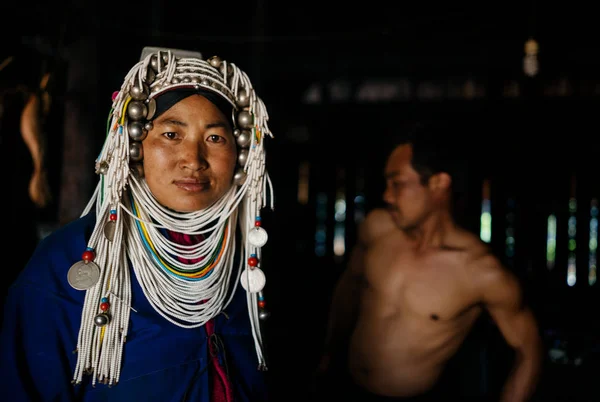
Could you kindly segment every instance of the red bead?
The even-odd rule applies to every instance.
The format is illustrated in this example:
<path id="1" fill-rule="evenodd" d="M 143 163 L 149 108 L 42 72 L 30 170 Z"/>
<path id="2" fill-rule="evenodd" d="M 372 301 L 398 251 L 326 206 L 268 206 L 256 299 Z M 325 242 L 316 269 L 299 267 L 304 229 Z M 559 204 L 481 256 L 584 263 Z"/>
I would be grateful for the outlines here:
<path id="1" fill-rule="evenodd" d="M 117 215 L 115 214 L 110 214 L 109 219 L 112 221 L 116 221 L 117 219 Z"/>
<path id="2" fill-rule="evenodd" d="M 258 305 L 260 308 L 264 308 L 266 304 L 266 302 L 264 301 L 258 301 Z"/>
<path id="3" fill-rule="evenodd" d="M 256 220 L 255 222 L 255 226 L 258 227 L 262 226 L 261 225 L 261 221 L 260 220 Z"/>
<path id="4" fill-rule="evenodd" d="M 112 100 L 114 101 L 118 95 L 119 93 L 119 91 L 114 91 L 112 95 Z"/>
<path id="5" fill-rule="evenodd" d="M 255 257 L 250 257 L 248 260 L 248 265 L 253 267 L 257 266 L 258 262 L 258 259 Z"/>
<path id="6" fill-rule="evenodd" d="M 85 261 L 93 261 L 95 257 L 95 253 L 94 252 L 90 250 L 86 250 L 82 255 L 82 259 Z"/>
<path id="7" fill-rule="evenodd" d="M 105 312 L 106 311 L 109 309 L 109 303 L 105 302 L 100 304 L 100 309 Z"/>

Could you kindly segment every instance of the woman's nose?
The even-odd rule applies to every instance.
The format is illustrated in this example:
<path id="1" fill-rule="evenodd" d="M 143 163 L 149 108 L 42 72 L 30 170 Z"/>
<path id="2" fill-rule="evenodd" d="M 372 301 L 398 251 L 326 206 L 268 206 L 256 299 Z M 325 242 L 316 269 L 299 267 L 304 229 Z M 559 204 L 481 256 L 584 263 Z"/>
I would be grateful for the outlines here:
<path id="1" fill-rule="evenodd" d="M 208 167 L 208 163 L 205 151 L 202 146 L 198 145 L 194 145 L 192 146 L 188 146 L 183 154 L 181 163 L 182 167 L 192 170 L 203 170 Z"/>

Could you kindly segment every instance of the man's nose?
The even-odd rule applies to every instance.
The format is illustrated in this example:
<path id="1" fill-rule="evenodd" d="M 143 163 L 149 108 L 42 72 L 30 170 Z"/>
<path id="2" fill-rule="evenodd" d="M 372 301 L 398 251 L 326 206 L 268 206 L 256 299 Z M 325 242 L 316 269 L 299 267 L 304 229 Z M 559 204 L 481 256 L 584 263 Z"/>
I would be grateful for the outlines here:
<path id="1" fill-rule="evenodd" d="M 392 204 L 394 199 L 392 192 L 390 188 L 386 186 L 382 196 L 383 201 L 388 204 Z"/>

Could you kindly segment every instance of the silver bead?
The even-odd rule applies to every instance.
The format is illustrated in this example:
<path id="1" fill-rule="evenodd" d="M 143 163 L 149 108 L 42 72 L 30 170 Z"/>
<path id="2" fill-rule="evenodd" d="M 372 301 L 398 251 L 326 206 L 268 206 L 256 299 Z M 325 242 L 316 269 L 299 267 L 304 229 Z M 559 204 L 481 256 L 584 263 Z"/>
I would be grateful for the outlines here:
<path id="1" fill-rule="evenodd" d="M 242 185 L 244 182 L 246 178 L 246 173 L 240 167 L 235 173 L 233 177 L 235 185 Z"/>
<path id="2" fill-rule="evenodd" d="M 242 128 L 251 128 L 253 124 L 253 116 L 247 111 L 244 110 L 240 111 L 237 117 L 237 121 L 239 126 Z"/>
<path id="3" fill-rule="evenodd" d="M 104 161 L 99 164 L 99 165 L 96 172 L 97 174 L 101 174 L 103 175 L 107 174 L 109 168 L 109 164 L 105 161 Z"/>
<path id="4" fill-rule="evenodd" d="M 269 318 L 270 314 L 269 312 L 263 309 L 261 309 L 259 313 L 259 319 L 263 320 L 263 321 Z"/>
<path id="5" fill-rule="evenodd" d="M 153 98 L 147 102 L 147 103 L 148 112 L 147 113 L 146 119 L 149 120 L 153 119 L 154 115 L 156 111 L 156 100 Z"/>
<path id="6" fill-rule="evenodd" d="M 150 131 L 153 129 L 153 123 L 149 121 L 150 122 L 145 123 L 144 128 L 145 130 Z"/>
<path id="7" fill-rule="evenodd" d="M 222 63 L 222 62 L 221 58 L 217 56 L 213 56 L 208 60 L 211 66 L 216 67 L 214 68 L 219 68 Z"/>
<path id="8" fill-rule="evenodd" d="M 187 76 L 183 78 L 183 82 L 186 83 L 187 83 L 191 82 L 191 78 L 188 76 Z"/>
<path id="9" fill-rule="evenodd" d="M 106 325 L 110 322 L 110 319 L 108 315 L 104 313 L 99 313 L 101 314 L 96 315 L 94 319 L 95 326 L 102 327 Z"/>
<path id="10" fill-rule="evenodd" d="M 199 77 L 195 77 L 195 76 L 191 78 L 191 82 L 199 84 L 197 83 L 200 83 L 200 79 Z"/>
<path id="11" fill-rule="evenodd" d="M 147 132 L 144 128 L 141 122 L 133 121 L 128 124 L 128 134 L 131 140 L 138 141 L 142 141 L 146 138 L 147 134 Z"/>
<path id="12" fill-rule="evenodd" d="M 241 130 L 237 128 L 233 130 L 233 134 L 235 138 L 236 136 L 236 138 L 240 135 L 241 131 Z"/>
<path id="13" fill-rule="evenodd" d="M 129 149 L 130 159 L 134 162 L 140 162 L 143 158 L 143 148 L 141 143 L 139 142 L 132 142 L 130 145 L 130 151 Z"/>
<path id="14" fill-rule="evenodd" d="M 237 97 L 237 105 L 242 108 L 249 106 L 250 100 L 250 98 L 245 89 L 243 89 L 238 92 Z"/>
<path id="15" fill-rule="evenodd" d="M 169 57 L 168 52 L 161 52 L 162 56 L 162 60 L 163 60 L 165 64 L 169 61 Z"/>
<path id="16" fill-rule="evenodd" d="M 150 61 L 150 67 L 155 71 L 153 72 L 158 72 L 158 59 L 157 55 L 152 55 Z"/>
<path id="17" fill-rule="evenodd" d="M 137 84 L 131 87 L 130 91 L 130 95 L 134 100 L 143 101 L 147 99 L 149 95 L 149 86 L 144 83 L 142 83 L 141 87 Z"/>
<path id="18" fill-rule="evenodd" d="M 151 83 L 154 81 L 156 77 L 156 73 L 153 68 L 149 68 L 148 70 L 147 68 L 147 77 L 146 75 L 147 80 L 145 80 L 149 83 Z"/>
<path id="19" fill-rule="evenodd" d="M 176 84 L 180 83 L 180 79 L 175 77 L 173 77 L 171 81 L 172 84 Z"/>
<path id="20" fill-rule="evenodd" d="M 243 149 L 239 151 L 237 159 L 240 166 L 244 167 L 246 164 L 248 157 L 248 151 L 247 149 Z"/>
<path id="21" fill-rule="evenodd" d="M 147 114 L 147 108 L 145 104 L 139 101 L 131 101 L 128 106 L 127 111 L 128 117 L 132 120 L 137 121 L 146 118 Z"/>
<path id="22" fill-rule="evenodd" d="M 205 86 L 210 86 L 210 83 L 208 79 L 202 79 L 201 84 Z"/>
<path id="23" fill-rule="evenodd" d="M 241 130 L 240 134 L 237 137 L 236 141 L 239 146 L 244 148 L 249 146 L 251 141 L 251 135 L 250 131 L 246 130 Z"/>

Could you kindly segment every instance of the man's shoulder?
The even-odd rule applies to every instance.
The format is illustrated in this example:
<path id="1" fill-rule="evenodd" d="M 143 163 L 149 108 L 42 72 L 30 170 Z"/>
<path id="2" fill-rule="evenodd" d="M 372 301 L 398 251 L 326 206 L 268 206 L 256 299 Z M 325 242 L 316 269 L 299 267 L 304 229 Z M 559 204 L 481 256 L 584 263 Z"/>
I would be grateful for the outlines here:
<path id="1" fill-rule="evenodd" d="M 369 212 L 360 226 L 360 238 L 362 242 L 366 244 L 370 243 L 379 237 L 386 234 L 396 229 L 396 228 L 389 212 L 382 208 L 376 208 L 369 211 Z"/>

